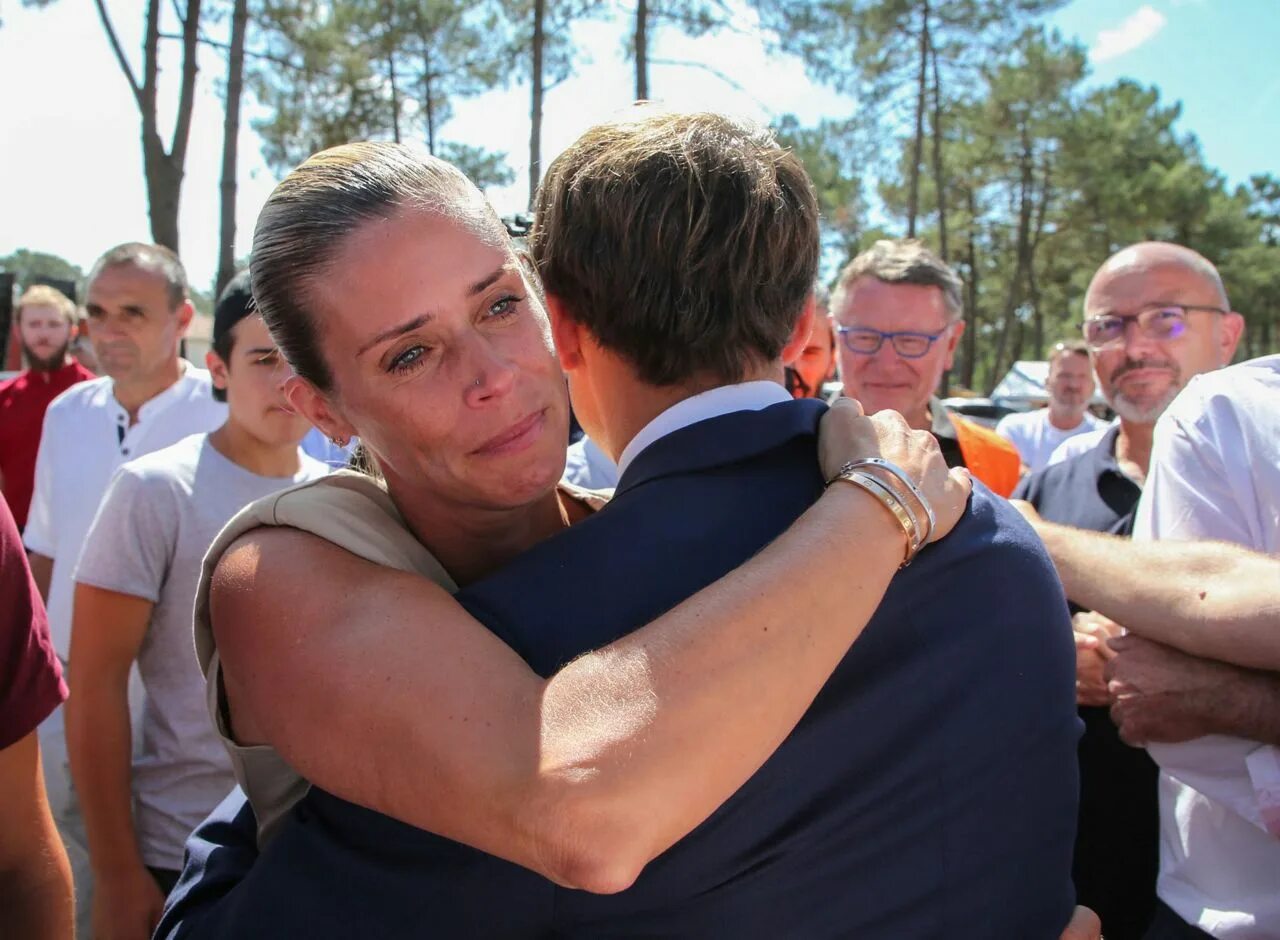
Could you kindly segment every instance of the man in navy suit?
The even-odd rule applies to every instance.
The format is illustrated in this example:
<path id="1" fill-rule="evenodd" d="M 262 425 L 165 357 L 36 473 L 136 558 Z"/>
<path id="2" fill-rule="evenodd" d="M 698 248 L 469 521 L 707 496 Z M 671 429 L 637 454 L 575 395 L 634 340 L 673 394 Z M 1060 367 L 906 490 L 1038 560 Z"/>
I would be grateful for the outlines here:
<path id="1" fill-rule="evenodd" d="M 560 888 L 525 869 L 370 812 L 314 788 L 255 861 L 252 815 L 235 796 L 193 837 L 187 871 L 159 935 L 595 937 L 1057 937 L 1073 911 L 1070 865 L 1076 810 L 1074 660 L 1065 600 L 1043 547 L 1011 507 L 977 485 L 969 511 L 947 539 L 927 549 L 894 580 L 878 612 L 799 725 L 760 770 L 708 820 L 646 867 L 628 890 L 605 896 Z M 822 491 L 814 450 L 822 403 L 792 400 L 783 388 L 780 352 L 801 315 L 817 266 L 817 207 L 798 160 L 760 131 L 714 115 L 663 115 L 592 129 L 552 165 L 540 197 L 530 248 L 543 276 L 558 349 L 583 427 L 621 466 L 620 486 L 609 507 L 460 591 L 458 599 L 542 674 L 637 628 L 751 557 L 799 516 Z M 858 558 L 830 558 L 833 575 Z"/>

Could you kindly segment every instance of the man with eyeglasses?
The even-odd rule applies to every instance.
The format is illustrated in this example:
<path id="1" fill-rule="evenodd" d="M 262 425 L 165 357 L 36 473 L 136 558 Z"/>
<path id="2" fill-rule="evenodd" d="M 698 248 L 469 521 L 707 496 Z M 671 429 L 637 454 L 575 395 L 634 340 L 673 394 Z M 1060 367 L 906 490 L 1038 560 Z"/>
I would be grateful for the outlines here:
<path id="1" fill-rule="evenodd" d="M 1127 537 L 1133 532 L 1134 515 L 1148 470 L 1156 421 L 1191 377 L 1218 369 L 1230 361 L 1243 329 L 1243 317 L 1231 311 L 1220 276 L 1211 263 L 1189 248 L 1165 243 L 1143 243 L 1124 249 L 1106 261 L 1092 279 L 1085 296 L 1083 331 L 1102 393 L 1119 417 L 1118 422 L 1094 435 L 1080 435 L 1065 441 L 1047 468 L 1024 479 L 1013 496 L 1029 501 L 1046 521 L 1066 526 Z M 1115 654 L 1105 642 L 1120 633 L 1120 627 L 1096 613 L 1072 606 L 1077 652 L 1077 700 L 1086 728 L 1080 747 L 1081 799 L 1074 871 L 1079 900 L 1099 913 L 1108 939 L 1142 938 L 1155 910 L 1159 831 L 1156 789 L 1157 769 L 1145 751 L 1124 744 L 1108 710 L 1113 703 L 1103 671 Z M 1099 564 L 1098 578 L 1113 577 L 1110 567 Z"/>
<path id="2" fill-rule="evenodd" d="M 948 411 L 934 395 L 944 372 L 951 367 L 964 328 L 960 279 L 950 267 L 916 240 L 881 240 L 852 260 L 841 273 L 832 295 L 830 311 L 837 338 L 838 363 L 845 395 L 858 399 L 868 415 L 886 409 L 900 412 L 914 429 L 932 431 L 949 466 L 964 466 L 998 495 L 1009 496 L 1021 476 L 1021 458 L 1013 445 L 985 427 Z"/>

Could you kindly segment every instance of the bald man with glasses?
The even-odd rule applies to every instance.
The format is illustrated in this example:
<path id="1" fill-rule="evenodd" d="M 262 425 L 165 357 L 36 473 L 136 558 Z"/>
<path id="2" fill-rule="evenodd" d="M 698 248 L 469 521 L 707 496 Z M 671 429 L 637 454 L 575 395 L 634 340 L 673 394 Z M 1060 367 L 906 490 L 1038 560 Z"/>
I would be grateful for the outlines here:
<path id="1" fill-rule="evenodd" d="M 830 311 L 837 340 L 837 358 L 845 395 L 858 399 L 868 415 L 886 409 L 900 412 L 914 429 L 932 431 L 949 466 L 964 466 L 998 495 L 1010 496 L 1022 472 L 1021 458 L 1013 445 L 981 425 L 948 411 L 934 394 L 945 371 L 952 367 L 956 348 L 964 330 L 961 280 L 950 267 L 917 240 L 881 240 L 852 260 L 841 273 L 832 295 Z"/>
<path id="2" fill-rule="evenodd" d="M 1133 532 L 1135 511 L 1147 477 L 1156 421 L 1193 376 L 1215 370 L 1230 362 L 1243 330 L 1243 318 L 1231 310 L 1221 278 L 1211 262 L 1186 247 L 1165 243 L 1142 243 L 1122 250 L 1106 261 L 1094 276 L 1085 295 L 1083 333 L 1102 394 L 1118 415 L 1117 423 L 1099 432 L 1075 436 L 1061 445 L 1044 470 L 1025 479 L 1014 495 L 1031 503 L 1045 521 L 1061 525 L 1062 544 L 1045 537 L 1053 556 L 1083 529 L 1127 537 Z M 1118 625 L 1088 610 L 1072 606 L 1077 652 L 1077 701 L 1087 730 L 1080 745 L 1081 803 L 1073 872 L 1080 902 L 1098 911 L 1108 940 L 1143 937 L 1155 910 L 1158 854 L 1157 768 L 1144 750 L 1129 747 L 1121 739 L 1110 712 L 1113 701 L 1103 671 L 1115 654 L 1106 641 L 1120 632 Z M 1096 578 L 1114 578 L 1114 568 L 1101 562 L 1096 565 Z"/>

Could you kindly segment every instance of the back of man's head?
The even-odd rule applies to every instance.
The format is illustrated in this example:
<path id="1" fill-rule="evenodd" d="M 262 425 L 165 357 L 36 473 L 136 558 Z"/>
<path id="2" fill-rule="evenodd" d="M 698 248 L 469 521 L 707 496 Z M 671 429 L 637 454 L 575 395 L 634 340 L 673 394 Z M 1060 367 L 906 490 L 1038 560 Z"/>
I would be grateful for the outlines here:
<path id="1" fill-rule="evenodd" d="M 816 276 L 819 251 L 818 209 L 814 189 L 800 161 L 765 129 L 718 114 L 652 114 L 592 128 L 552 163 L 540 190 L 529 245 L 546 289 L 599 344 L 631 364 L 642 381 L 660 387 L 702 379 L 736 383 L 750 370 L 777 361 L 802 312 Z"/>
<path id="2" fill-rule="evenodd" d="M 175 252 L 162 245 L 134 242 L 119 244 L 105 252 L 93 265 L 86 282 L 90 284 L 106 269 L 124 266 L 130 266 L 155 275 L 164 280 L 170 309 L 179 307 L 189 296 L 188 280 L 184 267 Z"/>

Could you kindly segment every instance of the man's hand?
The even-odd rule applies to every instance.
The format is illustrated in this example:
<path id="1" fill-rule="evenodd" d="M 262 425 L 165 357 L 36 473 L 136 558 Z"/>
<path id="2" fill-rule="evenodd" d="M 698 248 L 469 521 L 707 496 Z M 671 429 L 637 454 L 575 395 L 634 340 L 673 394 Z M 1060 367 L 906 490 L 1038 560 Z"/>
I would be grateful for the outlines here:
<path id="1" fill-rule="evenodd" d="M 1061 935 L 1060 940 L 1102 940 L 1100 919 L 1089 907 L 1077 906 L 1069 923 Z"/>
<path id="2" fill-rule="evenodd" d="M 1233 667 L 1188 655 L 1168 646 L 1132 635 L 1110 639 L 1109 646 L 1115 654 L 1105 667 L 1109 690 L 1114 699 L 1111 714 L 1123 740 L 1131 746 L 1140 747 L 1150 742 L 1175 743 L 1189 740 L 1216 732 L 1216 714 L 1224 705 L 1224 696 L 1229 696 L 1237 670 Z"/>
<path id="3" fill-rule="evenodd" d="M 1107 645 L 1108 639 L 1121 636 L 1121 628 L 1111 620 L 1090 610 L 1074 614 L 1072 620 L 1077 659 L 1076 687 L 1078 704 L 1084 706 L 1106 706 L 1111 704 L 1111 698 L 1104 673 L 1106 663 L 1116 655 Z"/>
<path id="4" fill-rule="evenodd" d="M 91 918 L 92 936 L 98 940 L 149 940 L 162 912 L 165 898 L 150 872 L 141 864 L 117 868 L 107 873 L 95 873 Z"/>

